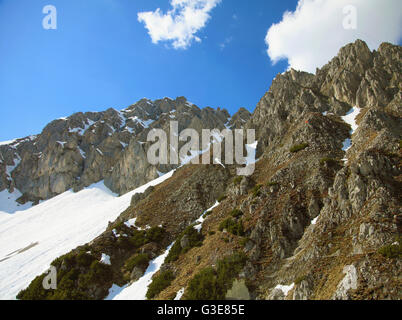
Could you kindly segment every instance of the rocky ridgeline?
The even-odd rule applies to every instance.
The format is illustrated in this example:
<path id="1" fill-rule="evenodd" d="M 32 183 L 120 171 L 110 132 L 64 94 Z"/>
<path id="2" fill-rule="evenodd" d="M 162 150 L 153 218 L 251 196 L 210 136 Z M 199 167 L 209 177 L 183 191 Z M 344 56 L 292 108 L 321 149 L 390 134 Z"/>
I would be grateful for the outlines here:
<path id="1" fill-rule="evenodd" d="M 197 130 L 230 127 L 239 128 L 250 118 L 250 113 L 243 108 L 231 118 L 226 110 L 208 108 L 200 109 L 182 97 L 173 100 L 168 98 L 154 101 L 144 99 L 121 111 L 110 109 L 104 112 L 77 113 L 69 117 L 56 120 L 48 124 L 39 135 L 17 140 L 7 145 L 0 145 L 0 191 L 7 189 L 12 192 L 16 189 L 22 193 L 21 202 L 45 200 L 72 188 L 76 191 L 102 180 L 114 192 L 122 194 L 158 177 L 158 172 L 166 172 L 173 168 L 166 166 L 156 167 L 149 164 L 145 155 L 150 144 L 146 143 L 148 131 L 154 128 L 161 128 L 169 132 L 169 121 L 179 121 L 179 130 L 186 128 L 193 128 Z"/>
<path id="2" fill-rule="evenodd" d="M 240 202 L 241 209 L 259 213 L 256 225 L 250 229 L 250 240 L 246 247 L 252 261 L 260 263 L 269 257 L 270 265 L 248 264 L 247 277 L 256 287 L 257 297 L 272 299 L 372 299 L 386 298 L 401 299 L 400 269 L 401 196 L 402 80 L 402 47 L 385 43 L 372 53 L 364 42 L 357 41 L 342 48 L 337 56 L 314 75 L 292 70 L 276 78 L 270 90 L 260 102 L 248 126 L 257 128 L 261 146 L 262 162 L 255 176 L 257 181 L 267 183 L 268 187 L 262 188 L 259 197 Z M 343 120 L 352 108 L 358 108 L 354 132 Z M 391 247 L 398 252 L 395 260 L 384 259 L 377 252 Z M 280 286 L 292 285 L 292 290 L 288 292 Z M 351 142 L 350 148 L 345 147 L 348 136 Z M 299 151 L 291 146 L 302 146 Z"/>
<path id="3" fill-rule="evenodd" d="M 82 291 L 92 299 L 103 299 L 113 282 L 122 285 L 139 278 L 146 268 L 131 267 L 130 259 L 138 259 L 145 251 L 148 261 L 176 239 L 177 244 L 156 277 L 168 275 L 168 281 L 151 295 L 157 299 L 171 299 L 184 287 L 184 298 L 214 299 L 227 297 L 261 299 L 402 299 L 401 262 L 402 119 L 402 47 L 385 43 L 372 53 L 362 40 L 343 47 L 337 56 L 314 75 L 293 70 L 277 76 L 245 126 L 257 130 L 258 148 L 256 170 L 251 177 L 236 177 L 233 166 L 183 166 L 170 179 L 141 195 L 135 196 L 130 207 L 101 235 L 83 248 L 74 249 L 72 255 L 90 251 L 97 259 L 105 251 L 111 258 L 114 278 L 97 283 L 99 295 L 84 287 Z M 136 226 L 141 228 L 162 226 L 165 236 L 159 243 L 151 242 L 136 248 L 130 245 L 122 249 L 121 238 L 116 236 L 114 230 L 130 219 L 136 219 Z M 219 205 L 206 214 L 199 235 L 186 228 L 219 198 Z M 122 186 L 138 178 L 123 170 L 124 154 L 115 171 L 122 175 Z M 224 113 L 210 126 L 224 125 L 228 115 L 223 111 L 203 110 L 206 114 Z M 138 143 L 143 138 L 139 132 L 129 143 L 133 154 L 139 154 Z M 33 298 L 38 285 L 34 281 L 21 298 Z M 241 111 L 231 119 L 239 127 L 247 115 Z M 202 290 L 212 285 L 223 291 L 216 295 L 210 290 Z M 188 124 L 195 121 L 201 126 L 202 115 L 193 121 L 189 113 Z M 229 291 L 235 272 L 239 276 Z M 121 233 L 136 233 L 134 227 Z M 214 278 L 218 271 L 220 281 Z M 20 144 L 33 144 L 28 140 Z M 225 263 L 219 263 L 229 256 Z"/>

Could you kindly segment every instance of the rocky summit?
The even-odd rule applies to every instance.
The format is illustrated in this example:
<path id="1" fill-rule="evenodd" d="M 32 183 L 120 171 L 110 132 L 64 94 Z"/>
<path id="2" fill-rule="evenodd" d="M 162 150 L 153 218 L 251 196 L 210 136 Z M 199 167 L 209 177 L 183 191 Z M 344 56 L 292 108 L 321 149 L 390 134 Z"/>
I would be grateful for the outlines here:
<path id="1" fill-rule="evenodd" d="M 226 110 L 207 108 L 201 109 L 190 103 L 183 96 L 173 100 L 169 98 L 153 101 L 144 99 L 121 111 L 110 109 L 103 112 L 76 113 L 69 117 L 55 120 L 47 125 L 40 134 L 22 139 L 18 139 L 8 144 L 0 145 L 0 192 L 6 189 L 12 193 L 16 188 L 23 195 L 18 199 L 21 203 L 47 200 L 72 188 L 77 192 L 94 183 L 104 180 L 106 185 L 115 193 L 123 194 L 158 177 L 158 173 L 167 172 L 174 167 L 153 166 L 148 163 L 146 155 L 149 145 L 146 141 L 148 132 L 153 129 L 163 129 L 169 132 L 169 121 L 178 121 L 180 130 L 191 127 L 199 132 L 203 129 L 241 128 L 250 118 L 250 113 L 242 108 L 232 118 Z"/>
<path id="2" fill-rule="evenodd" d="M 254 299 L 260 300 L 401 299 L 402 217 L 401 203 L 402 175 L 402 50 L 400 46 L 384 43 L 373 53 L 362 40 L 340 48 L 338 55 L 314 74 L 291 70 L 278 75 L 251 115 L 244 108 L 231 118 L 226 110 L 200 109 L 183 98 L 150 101 L 145 99 L 122 111 L 112 109 L 99 113 L 80 113 L 51 122 L 40 134 L 0 146 L 0 190 L 20 190 L 20 202 L 47 200 L 72 188 L 77 192 L 101 180 L 113 192 L 123 194 L 175 169 L 171 177 L 133 196 L 130 206 L 100 234 L 92 240 L 55 259 L 52 264 L 57 270 L 57 290 L 44 290 L 41 283 L 47 274 L 39 275 L 18 294 L 17 299 L 103 299 L 139 297 L 144 288 L 144 299 Z M 230 165 L 150 166 L 146 158 L 146 135 L 151 128 L 168 129 L 170 119 L 177 119 L 181 128 L 240 128 L 255 129 L 258 142 L 255 174 L 248 177 L 236 176 L 236 166 Z"/>

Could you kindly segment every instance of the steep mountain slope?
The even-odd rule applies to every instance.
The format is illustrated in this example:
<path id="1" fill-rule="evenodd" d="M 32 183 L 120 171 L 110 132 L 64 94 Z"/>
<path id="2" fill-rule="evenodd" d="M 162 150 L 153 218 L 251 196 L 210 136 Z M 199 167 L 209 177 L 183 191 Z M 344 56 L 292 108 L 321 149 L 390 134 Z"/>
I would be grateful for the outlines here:
<path id="1" fill-rule="evenodd" d="M 170 179 L 132 198 L 130 205 L 99 237 L 51 263 L 58 269 L 58 290 L 42 290 L 43 273 L 18 295 L 20 299 L 69 299 L 138 298 L 137 285 L 148 285 L 146 297 L 150 299 L 220 299 L 224 298 L 279 299 L 401 299 L 401 184 L 402 128 L 401 124 L 402 88 L 402 47 L 385 43 L 372 53 L 364 42 L 357 41 L 342 48 L 337 56 L 314 75 L 293 70 L 277 76 L 270 89 L 261 100 L 245 128 L 256 129 L 258 142 L 256 170 L 251 177 L 236 177 L 235 166 L 213 165 L 188 165 L 177 169 Z M 110 258 L 110 264 L 101 262 L 105 254 Z M 152 283 L 147 282 L 152 275 Z"/>
<path id="2" fill-rule="evenodd" d="M 133 195 L 144 192 L 147 188 L 158 184 L 172 176 L 173 171 L 121 197 L 114 194 L 101 182 L 93 185 L 77 193 L 68 191 L 45 202 L 26 210 L 10 215 L 0 214 L 0 272 L 1 276 L 0 283 L 0 299 L 14 299 L 18 292 L 27 286 L 34 277 L 48 268 L 49 264 L 57 257 L 70 251 L 79 245 L 83 245 L 99 235 L 104 231 L 109 222 L 117 218 L 129 205 Z"/>

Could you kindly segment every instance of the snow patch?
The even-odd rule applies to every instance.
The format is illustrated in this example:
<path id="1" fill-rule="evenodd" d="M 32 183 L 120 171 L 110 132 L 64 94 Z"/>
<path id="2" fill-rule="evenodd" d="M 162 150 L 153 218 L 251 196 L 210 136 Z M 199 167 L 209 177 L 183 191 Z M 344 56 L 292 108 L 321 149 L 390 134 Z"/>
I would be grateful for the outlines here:
<path id="1" fill-rule="evenodd" d="M 51 262 L 55 259 L 77 247 L 91 241 L 105 231 L 110 221 L 114 221 L 130 204 L 132 196 L 137 193 L 143 193 L 151 186 L 155 186 L 170 178 L 174 174 L 174 170 L 167 174 L 148 183 L 120 197 L 109 190 L 102 181 L 76 193 L 70 190 L 38 205 L 12 215 L 6 214 L 0 214 L 0 260 L 4 260 L 0 264 L 0 299 L 14 299 L 20 290 L 26 288 L 33 279 L 48 269 Z M 10 254 L 28 246 L 33 243 L 39 244 L 9 258 Z M 5 204 L 0 199 L 0 205 Z"/>
<path id="2" fill-rule="evenodd" d="M 110 256 L 106 255 L 107 254 L 102 253 L 102 256 L 100 262 L 107 265 L 111 265 Z"/>
<path id="3" fill-rule="evenodd" d="M 128 286 L 120 287 L 113 285 L 109 292 L 109 296 L 105 300 L 146 300 L 146 295 L 148 288 L 152 281 L 152 277 L 159 271 L 171 249 L 173 245 L 172 243 L 165 251 L 164 253 L 152 261 L 151 262 L 145 273 L 139 280 Z"/>
<path id="4" fill-rule="evenodd" d="M 135 225 L 137 218 L 132 218 L 134 219 L 131 219 L 123 223 L 129 228 L 134 227 L 135 227 Z"/>
<path id="5" fill-rule="evenodd" d="M 193 228 L 200 232 L 202 228 L 202 226 L 205 220 L 205 216 L 207 212 L 211 211 L 219 205 L 219 203 L 217 200 L 216 203 L 210 208 L 203 212 L 203 214 L 197 219 L 195 223 L 198 224 Z"/>
<path id="6" fill-rule="evenodd" d="M 79 127 L 73 128 L 69 128 L 69 132 L 72 133 L 76 133 L 82 136 L 88 129 L 88 128 L 92 126 L 95 122 L 89 119 L 88 118 L 87 123 L 84 123 L 84 128 Z"/>
<path id="7" fill-rule="evenodd" d="M 64 148 L 64 146 L 66 143 L 67 142 L 57 141 L 55 142 L 59 144 Z"/>
<path id="8" fill-rule="evenodd" d="M 316 224 L 318 220 L 319 216 L 317 216 L 317 217 L 313 219 L 311 223 L 312 225 L 316 225 Z"/>
<path id="9" fill-rule="evenodd" d="M 0 142 L 0 146 L 7 145 L 11 144 L 17 141 L 17 139 L 13 139 L 15 140 L 12 140 Z"/>
<path id="10" fill-rule="evenodd" d="M 275 288 L 275 289 L 280 290 L 282 291 L 285 297 L 287 296 L 290 291 L 294 288 L 294 283 L 290 284 L 292 285 L 285 286 L 287 285 L 282 285 L 278 284 Z"/>
<path id="11" fill-rule="evenodd" d="M 182 298 L 184 294 L 185 288 L 183 288 L 178 291 L 176 296 L 174 300 L 181 300 L 181 298 Z"/>
<path id="12" fill-rule="evenodd" d="M 32 202 L 28 202 L 28 203 L 22 205 L 15 201 L 22 196 L 22 193 L 16 189 L 11 194 L 8 190 L 4 190 L 0 192 L 0 216 L 3 214 L 13 214 L 18 211 L 28 210 L 31 206 L 32 208 Z"/>
<path id="13" fill-rule="evenodd" d="M 83 159 L 86 159 L 86 154 L 79 146 L 78 149 Z"/>
<path id="14" fill-rule="evenodd" d="M 354 107 L 344 116 L 340 118 L 344 119 L 342 120 L 351 126 L 351 129 L 350 134 L 353 135 L 356 130 L 357 130 L 358 126 L 356 122 L 356 118 L 359 114 L 360 113 L 360 109 L 358 107 Z M 348 151 L 352 145 L 352 141 L 349 137 L 343 142 L 343 146 L 342 150 L 344 151 Z"/>

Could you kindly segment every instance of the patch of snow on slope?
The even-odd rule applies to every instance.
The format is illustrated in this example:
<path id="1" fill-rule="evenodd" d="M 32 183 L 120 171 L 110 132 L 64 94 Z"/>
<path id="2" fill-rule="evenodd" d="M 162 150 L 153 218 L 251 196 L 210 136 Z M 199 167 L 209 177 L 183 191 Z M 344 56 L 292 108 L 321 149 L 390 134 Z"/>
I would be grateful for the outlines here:
<path id="1" fill-rule="evenodd" d="M 17 141 L 17 139 L 13 139 L 15 140 L 12 140 L 0 142 L 0 146 L 7 145 L 11 144 Z"/>
<path id="2" fill-rule="evenodd" d="M 135 227 L 135 225 L 137 218 L 132 218 L 134 219 L 131 219 L 123 223 L 129 228 L 134 227 Z"/>
<path id="3" fill-rule="evenodd" d="M 100 262 L 107 265 L 111 265 L 111 263 L 110 256 L 107 255 L 103 253 L 102 254 Z"/>
<path id="4" fill-rule="evenodd" d="M 183 289 L 179 290 L 174 300 L 181 300 L 181 298 L 182 298 L 184 294 L 185 288 L 181 288 Z"/>
<path id="5" fill-rule="evenodd" d="M 152 281 L 154 274 L 158 272 L 160 268 L 163 264 L 173 245 L 172 243 L 164 253 L 152 261 L 151 262 L 145 273 L 139 280 L 128 286 L 119 287 L 115 285 L 109 290 L 109 295 L 105 300 L 146 300 L 146 295 L 148 288 Z"/>
<path id="6" fill-rule="evenodd" d="M 358 126 L 356 122 L 356 118 L 360 112 L 360 110 L 357 106 L 353 108 L 344 116 L 340 118 L 344 119 L 342 120 L 351 126 L 351 130 L 350 134 L 353 135 L 356 130 L 357 130 Z M 349 150 L 352 144 L 352 142 L 350 138 L 348 138 L 343 142 L 343 146 L 342 150 L 345 151 Z"/>
<path id="7" fill-rule="evenodd" d="M 288 286 L 284 285 L 280 285 L 280 284 L 275 287 L 275 289 L 281 290 L 286 298 L 286 296 L 287 296 L 289 292 L 293 289 L 294 285 L 294 283 L 292 283 L 292 284 Z"/>
<path id="8" fill-rule="evenodd" d="M 11 174 L 17 166 L 21 163 L 21 159 L 19 155 L 17 154 L 16 153 L 16 157 L 18 157 L 13 160 L 14 161 L 14 165 L 8 166 L 6 166 L 6 173 L 10 180 L 11 178 Z"/>
<path id="9" fill-rule="evenodd" d="M 143 128 L 149 128 L 150 125 L 154 122 L 155 122 L 155 120 L 149 119 L 150 120 L 145 120 L 141 119 L 136 116 L 128 118 L 128 120 L 131 120 L 135 122 L 140 124 Z"/>
<path id="10" fill-rule="evenodd" d="M 24 211 L 17 212 L 12 215 L 0 215 L 0 299 L 14 299 L 20 290 L 26 288 L 33 279 L 48 269 L 50 264 L 53 260 L 79 246 L 89 242 L 106 230 L 109 221 L 114 221 L 130 204 L 132 196 L 137 193 L 142 193 L 151 186 L 155 186 L 170 178 L 174 174 L 174 170 L 167 174 L 148 183 L 120 197 L 112 193 L 101 181 L 77 193 L 72 192 L 71 190 Z M 19 250 L 20 254 L 11 257 L 9 254 Z M 26 250 L 21 250 L 29 247 L 33 242 L 38 244 Z"/>
<path id="11" fill-rule="evenodd" d="M 88 123 L 84 123 L 84 128 L 79 127 L 73 128 L 69 128 L 69 132 L 72 133 L 76 133 L 82 136 L 89 128 L 90 127 L 95 123 L 93 120 L 88 119 Z"/>
<path id="12" fill-rule="evenodd" d="M 205 217 L 206 213 L 212 210 L 218 206 L 219 204 L 218 200 L 212 207 L 208 209 L 197 219 L 195 223 L 199 223 L 193 228 L 195 229 L 199 232 L 201 231 L 203 223 L 204 223 L 205 219 Z"/>
<path id="13" fill-rule="evenodd" d="M 86 154 L 79 146 L 78 149 L 83 159 L 86 159 Z"/>
<path id="14" fill-rule="evenodd" d="M 22 205 L 15 201 L 22 196 L 21 192 L 16 189 L 15 190 L 12 194 L 8 192 L 10 191 L 6 190 L 0 192 L 0 216 L 4 214 L 12 214 L 18 211 L 26 210 L 32 206 L 32 202 L 29 202 L 23 205 Z"/>

